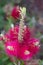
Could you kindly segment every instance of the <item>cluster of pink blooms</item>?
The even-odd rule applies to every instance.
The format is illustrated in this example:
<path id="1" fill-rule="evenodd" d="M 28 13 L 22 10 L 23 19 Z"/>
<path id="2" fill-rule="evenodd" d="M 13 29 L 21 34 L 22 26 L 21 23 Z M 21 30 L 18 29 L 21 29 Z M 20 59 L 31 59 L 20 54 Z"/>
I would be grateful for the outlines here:
<path id="1" fill-rule="evenodd" d="M 22 43 L 19 42 L 18 39 L 19 26 L 14 26 L 16 27 L 12 28 L 6 33 L 5 38 L 6 39 L 5 44 L 5 52 L 6 52 L 8 56 L 14 56 L 22 60 L 30 60 L 39 50 L 40 45 L 39 44 L 39 40 L 35 38 L 31 38 L 31 33 L 29 28 L 28 27 L 24 27 L 24 34 Z"/>
<path id="2" fill-rule="evenodd" d="M 24 26 L 24 30 L 23 35 L 24 33 L 23 37 L 23 41 L 21 42 L 18 41 L 18 36 L 19 30 L 19 26 L 15 25 L 17 26 L 15 26 L 8 31 L 4 36 L 5 40 L 5 45 L 4 43 L 5 47 L 5 51 L 8 56 L 13 56 L 19 58 L 17 59 L 25 60 L 29 60 L 38 52 L 40 47 L 39 42 L 39 40 L 35 38 L 31 38 L 31 33 L 30 29 L 26 26 Z M 11 15 L 13 15 L 11 16 L 17 19 L 19 17 L 19 13 L 17 9 L 16 11 L 16 8 L 14 8 Z M 1 37 L 0 39 L 2 39 Z"/>

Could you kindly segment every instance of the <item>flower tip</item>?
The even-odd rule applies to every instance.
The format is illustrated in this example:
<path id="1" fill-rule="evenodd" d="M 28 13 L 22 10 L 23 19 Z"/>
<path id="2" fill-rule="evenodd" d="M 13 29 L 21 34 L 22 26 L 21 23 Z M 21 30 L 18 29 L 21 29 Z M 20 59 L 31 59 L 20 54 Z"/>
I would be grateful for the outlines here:
<path id="1" fill-rule="evenodd" d="M 14 28 L 14 26 L 15 25 L 11 24 L 11 28 Z"/>

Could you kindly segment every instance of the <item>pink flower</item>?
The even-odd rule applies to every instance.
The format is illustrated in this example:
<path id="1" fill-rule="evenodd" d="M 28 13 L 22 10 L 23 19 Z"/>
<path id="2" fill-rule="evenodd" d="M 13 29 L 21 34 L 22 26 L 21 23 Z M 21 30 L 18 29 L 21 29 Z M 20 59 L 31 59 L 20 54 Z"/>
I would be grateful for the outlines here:
<path id="1" fill-rule="evenodd" d="M 40 49 L 39 40 L 35 38 L 31 38 L 33 39 L 28 40 L 26 44 L 26 41 L 25 44 L 20 47 L 20 55 L 19 55 L 22 60 L 30 60 L 39 50 Z M 28 44 L 27 45 L 27 43 L 28 43 Z"/>
<path id="2" fill-rule="evenodd" d="M 23 31 L 24 36 L 23 34 L 23 40 L 21 44 L 20 44 L 18 40 L 19 26 L 14 26 L 16 27 L 12 28 L 6 33 L 5 38 L 7 38 L 8 42 L 7 40 L 5 44 L 5 49 L 6 53 L 10 56 L 15 56 L 19 58 L 20 59 L 26 61 L 24 60 L 29 60 L 38 52 L 40 47 L 39 42 L 39 40 L 35 38 L 31 38 L 31 33 L 29 28 L 28 27 L 24 27 L 24 33 Z"/>
<path id="3" fill-rule="evenodd" d="M 20 26 L 15 26 L 15 27 L 10 29 L 6 34 L 5 36 L 11 40 L 17 40 L 18 39 L 19 27 Z M 24 33 L 23 38 L 23 43 L 27 42 L 30 38 L 31 34 L 30 29 L 28 27 L 24 27 L 24 30 L 23 35 Z"/>
<path id="4" fill-rule="evenodd" d="M 16 40 L 18 39 L 18 35 L 19 27 L 17 26 L 15 26 L 13 30 L 12 28 L 10 31 L 10 38 L 13 40 L 17 39 Z"/>
<path id="5" fill-rule="evenodd" d="M 25 26 L 24 27 L 24 38 L 23 36 L 24 41 L 25 41 L 29 40 L 31 35 L 31 31 L 29 27 Z"/>
<path id="6" fill-rule="evenodd" d="M 0 37 L 0 41 L 3 40 L 3 37 Z"/>
<path id="7" fill-rule="evenodd" d="M 18 30 L 19 32 L 18 28 L 19 30 L 18 26 L 15 26 L 12 30 L 12 27 L 5 35 L 6 38 L 13 41 L 18 39 Z"/>
<path id="8" fill-rule="evenodd" d="M 19 50 L 19 45 L 17 41 L 9 41 L 5 43 L 5 51 L 8 56 L 16 56 L 17 58 Z"/>
<path id="9" fill-rule="evenodd" d="M 35 55 L 39 50 L 40 49 L 39 40 L 35 38 L 32 38 L 32 40 L 31 38 L 29 42 L 28 40 L 29 44 L 28 42 L 30 50 L 32 50 L 32 51 Z"/>
<path id="10" fill-rule="evenodd" d="M 20 59 L 25 61 L 26 60 L 30 60 L 33 56 L 33 55 L 28 46 L 25 45 L 21 47 L 20 50 L 20 56 L 19 54 Z"/>
<path id="11" fill-rule="evenodd" d="M 20 16 L 20 10 L 18 6 L 15 6 L 12 11 L 11 14 L 11 15 L 14 19 L 18 19 Z"/>

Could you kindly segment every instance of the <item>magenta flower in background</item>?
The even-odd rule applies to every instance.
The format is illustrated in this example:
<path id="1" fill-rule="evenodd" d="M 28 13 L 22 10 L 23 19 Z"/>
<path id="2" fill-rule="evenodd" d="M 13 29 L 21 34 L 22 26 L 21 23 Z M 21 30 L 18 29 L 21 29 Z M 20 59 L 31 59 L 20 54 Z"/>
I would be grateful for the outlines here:
<path id="1" fill-rule="evenodd" d="M 15 6 L 12 11 L 11 14 L 11 15 L 14 19 L 18 19 L 20 16 L 20 8 L 17 6 Z"/>

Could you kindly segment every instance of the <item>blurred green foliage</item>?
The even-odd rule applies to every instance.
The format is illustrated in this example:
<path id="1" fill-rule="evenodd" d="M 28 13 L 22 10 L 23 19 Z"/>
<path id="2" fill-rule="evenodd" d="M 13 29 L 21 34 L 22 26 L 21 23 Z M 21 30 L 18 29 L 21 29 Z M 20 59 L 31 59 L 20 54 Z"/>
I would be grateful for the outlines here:
<path id="1" fill-rule="evenodd" d="M 8 22 L 7 20 L 4 20 L 5 14 L 3 10 L 3 6 L 6 5 L 7 3 L 12 3 L 13 5 L 14 3 L 20 3 L 21 0 L 0 0 L 0 31 L 6 26 L 6 28 L 5 29 L 8 30 L 9 26 L 10 26 L 11 22 Z M 6 56 L 6 54 L 4 53 L 4 50 L 3 50 L 3 42 L 0 42 L 0 65 L 15 65 L 10 61 L 10 59 Z M 32 27 L 33 25 L 32 22 L 29 22 L 31 18 L 30 14 L 27 13 L 27 16 L 29 16 L 27 19 L 28 22 L 29 22 L 28 24 L 29 24 L 30 27 Z M 39 65 L 43 65 L 43 60 L 39 62 Z M 38 33 L 36 37 L 39 37 L 42 34 Z M 22 62 L 21 65 L 24 65 L 24 63 Z M 42 39 L 42 42 L 43 42 L 43 39 Z M 29 17 L 30 17 L 30 18 Z M 6 25 L 7 25 L 7 26 Z"/>

